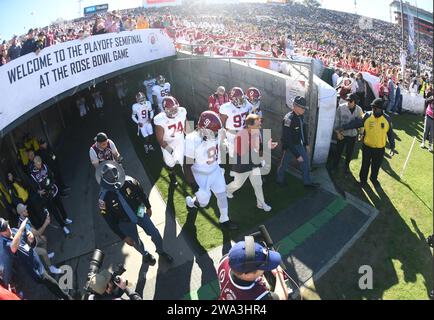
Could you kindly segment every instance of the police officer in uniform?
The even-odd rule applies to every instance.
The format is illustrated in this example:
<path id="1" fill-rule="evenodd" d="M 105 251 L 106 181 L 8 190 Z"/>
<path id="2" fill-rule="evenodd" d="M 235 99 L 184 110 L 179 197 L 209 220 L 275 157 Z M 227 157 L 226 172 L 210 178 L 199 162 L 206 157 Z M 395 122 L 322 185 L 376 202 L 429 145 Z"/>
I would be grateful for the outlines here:
<path id="1" fill-rule="evenodd" d="M 356 104 L 357 96 L 353 93 L 347 95 L 346 99 L 347 103 L 339 106 L 336 112 L 335 123 L 335 131 L 337 135 L 337 144 L 336 151 L 333 163 L 333 169 L 337 169 L 339 164 L 340 159 L 343 152 L 344 146 L 346 150 L 345 165 L 345 173 L 350 173 L 349 165 L 353 155 L 355 144 L 357 140 L 358 133 L 357 129 L 342 130 L 340 129 L 343 125 L 347 124 L 356 119 L 362 119 L 363 115 L 363 111 L 361 107 Z"/>
<path id="2" fill-rule="evenodd" d="M 255 242 L 253 236 L 246 236 L 244 241 L 236 243 L 231 249 L 228 254 L 222 257 L 217 270 L 220 289 L 220 293 L 219 300 L 288 300 L 288 288 L 284 282 L 283 271 L 280 266 L 281 261 L 281 257 L 279 253 L 268 249 Z M 276 278 L 276 283 L 274 291 L 270 291 L 263 277 L 265 271 L 271 271 Z"/>
<path id="3" fill-rule="evenodd" d="M 157 260 L 146 250 L 138 234 L 137 225 L 141 227 L 151 238 L 155 245 L 157 253 L 169 263 L 173 262 L 173 258 L 163 249 L 163 242 L 162 237 L 150 218 L 152 214 L 151 205 L 139 182 L 135 179 L 129 176 L 125 176 L 124 171 L 120 165 L 112 161 L 101 162 L 96 171 L 96 177 L 97 181 L 100 185 L 99 206 L 101 214 L 112 230 L 116 234 L 129 245 L 133 247 L 142 254 L 144 261 L 154 266 Z"/>
<path id="4" fill-rule="evenodd" d="M 104 161 L 116 161 L 120 162 L 122 159 L 116 147 L 116 146 L 112 140 L 108 139 L 108 136 L 104 133 L 100 131 L 94 139 L 95 143 L 90 147 L 89 153 L 90 159 L 92 164 L 97 168 L 100 163 Z"/>
<path id="5" fill-rule="evenodd" d="M 307 137 L 307 132 L 303 118 L 304 111 L 308 109 L 306 105 L 306 101 L 304 97 L 297 96 L 294 100 L 293 105 L 293 110 L 287 114 L 285 116 L 282 123 L 282 131 L 281 142 L 283 151 L 281 160 L 277 172 L 277 183 L 281 186 L 285 186 L 284 179 L 285 172 L 294 156 L 298 162 L 302 167 L 304 186 L 310 188 L 316 188 L 320 185 L 312 182 L 309 170 L 310 170 L 309 159 L 306 149 L 308 144 Z"/>
<path id="6" fill-rule="evenodd" d="M 360 184 L 362 187 L 366 186 L 369 169 L 371 167 L 371 172 L 370 179 L 374 186 L 379 186 L 378 175 L 379 170 L 384 157 L 386 142 L 388 139 L 391 151 L 390 152 L 391 157 L 396 153 L 394 136 L 391 119 L 384 111 L 386 106 L 381 98 L 377 98 L 371 103 L 372 111 L 365 113 L 365 114 L 362 120 L 357 119 L 342 128 L 345 130 L 353 128 L 364 127 L 364 137 L 362 149 L 362 166 L 359 174 L 360 180 Z"/>

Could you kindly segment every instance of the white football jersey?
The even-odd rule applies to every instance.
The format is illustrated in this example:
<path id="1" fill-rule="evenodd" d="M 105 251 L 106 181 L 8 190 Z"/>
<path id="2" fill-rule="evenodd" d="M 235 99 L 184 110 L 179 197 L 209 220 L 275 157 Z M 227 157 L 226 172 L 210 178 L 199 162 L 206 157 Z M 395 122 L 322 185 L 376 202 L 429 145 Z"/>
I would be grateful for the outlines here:
<path id="1" fill-rule="evenodd" d="M 153 117 L 153 111 L 151 103 L 147 100 L 144 104 L 136 103 L 132 106 L 132 120 L 136 123 L 140 122 L 141 123 L 146 123 L 150 122 Z"/>
<path id="2" fill-rule="evenodd" d="M 157 97 L 157 102 L 161 109 L 162 105 L 162 101 L 165 96 L 169 96 L 171 88 L 170 83 L 166 82 L 163 86 L 158 85 L 154 85 L 152 88 L 152 95 Z"/>
<path id="3" fill-rule="evenodd" d="M 154 120 L 154 124 L 160 126 L 164 129 L 164 134 L 163 141 L 169 142 L 180 139 L 184 139 L 184 135 L 185 125 L 187 113 L 186 109 L 179 106 L 177 115 L 175 118 L 171 118 L 167 117 L 166 113 L 162 112 L 155 116 Z"/>
<path id="4" fill-rule="evenodd" d="M 146 91 L 147 100 L 152 101 L 152 96 L 153 92 L 152 90 L 156 83 L 156 79 L 154 78 L 146 80 L 143 81 L 143 83 L 144 87 L 145 85 Z"/>
<path id="5" fill-rule="evenodd" d="M 220 168 L 217 160 L 218 156 L 218 147 L 217 140 L 203 140 L 198 131 L 193 131 L 186 136 L 185 143 L 185 153 L 186 157 L 194 160 L 194 164 L 192 165 L 192 169 L 193 173 L 211 174 L 216 169 L 220 170 Z"/>
<path id="6" fill-rule="evenodd" d="M 225 128 L 231 130 L 239 131 L 245 127 L 245 120 L 247 116 L 251 111 L 253 107 L 247 100 L 242 106 L 238 107 L 234 106 L 230 101 L 222 105 L 219 110 L 219 113 L 227 116 L 226 124 Z"/>

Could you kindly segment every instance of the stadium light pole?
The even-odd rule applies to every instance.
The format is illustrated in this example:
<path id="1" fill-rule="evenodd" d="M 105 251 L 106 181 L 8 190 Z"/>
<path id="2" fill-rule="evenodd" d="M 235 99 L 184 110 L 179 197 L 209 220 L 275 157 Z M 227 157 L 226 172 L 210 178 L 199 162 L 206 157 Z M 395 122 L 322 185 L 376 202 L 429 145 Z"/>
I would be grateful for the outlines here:
<path id="1" fill-rule="evenodd" d="M 417 74 L 419 77 L 420 73 L 420 53 L 419 49 L 420 41 L 420 23 L 419 19 L 418 10 L 417 0 L 415 2 L 416 6 L 417 26 Z"/>

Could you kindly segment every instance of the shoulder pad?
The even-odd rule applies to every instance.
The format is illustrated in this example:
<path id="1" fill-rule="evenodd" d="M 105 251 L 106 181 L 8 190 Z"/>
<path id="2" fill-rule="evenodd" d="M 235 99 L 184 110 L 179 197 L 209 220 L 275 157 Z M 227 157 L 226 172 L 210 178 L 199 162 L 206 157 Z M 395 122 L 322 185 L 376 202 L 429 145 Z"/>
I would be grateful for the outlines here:
<path id="1" fill-rule="evenodd" d="M 290 127 L 292 119 L 292 113 L 290 112 L 291 113 L 287 113 L 284 117 L 283 121 L 283 125 L 287 127 Z"/>

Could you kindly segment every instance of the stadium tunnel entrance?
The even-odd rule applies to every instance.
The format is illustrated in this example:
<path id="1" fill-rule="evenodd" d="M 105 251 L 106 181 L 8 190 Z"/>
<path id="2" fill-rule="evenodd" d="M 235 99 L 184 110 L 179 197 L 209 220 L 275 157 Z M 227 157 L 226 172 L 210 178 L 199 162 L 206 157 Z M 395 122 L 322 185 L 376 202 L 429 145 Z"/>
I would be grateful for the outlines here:
<path id="1" fill-rule="evenodd" d="M 296 95 L 306 96 L 310 108 L 305 117 L 309 130 L 309 138 L 312 158 L 315 151 L 318 127 L 319 92 L 318 87 L 314 82 L 313 66 L 306 63 L 295 63 L 287 66 L 287 75 L 275 72 L 233 59 L 216 59 L 196 56 L 186 52 L 178 51 L 177 56 L 150 62 L 124 69 L 115 72 L 82 84 L 47 101 L 28 112 L 5 128 L 0 139 L 0 186 L 4 191 L 8 172 L 12 172 L 25 183 L 29 183 L 26 172 L 26 148 L 30 147 L 28 137 L 43 138 L 55 150 L 70 145 L 73 140 L 79 139 L 85 129 L 93 131 L 89 139 L 80 143 L 80 147 L 87 152 L 92 140 L 101 125 L 101 119 L 94 117 L 83 126 L 76 103 L 77 97 L 84 97 L 88 106 L 93 105 L 92 92 L 99 89 L 109 108 L 103 111 L 109 114 L 113 112 L 110 107 L 120 107 L 115 94 L 116 90 L 115 85 L 117 79 L 122 78 L 127 81 L 127 105 L 122 107 L 125 114 L 130 114 L 130 107 L 135 101 L 135 94 L 140 90 L 144 90 L 143 82 L 149 72 L 153 76 L 163 74 L 172 85 L 172 93 L 188 111 L 188 119 L 196 121 L 202 111 L 208 108 L 208 98 L 221 84 L 229 90 L 232 86 L 240 86 L 245 90 L 251 86 L 257 87 L 262 93 L 261 107 L 264 118 L 264 128 L 272 128 L 272 137 L 274 141 L 280 141 L 282 117 L 289 111 L 287 105 L 292 105 L 292 101 Z M 8 196 L 1 192 L 0 215 L 15 219 L 10 206 Z M 275 160 L 280 157 L 280 148 L 274 150 L 272 155 Z M 334 119 L 334 109 L 332 114 L 327 118 Z M 84 155 L 88 163 L 88 154 Z M 109 135 L 110 128 L 106 128 Z M 327 159 L 328 150 L 324 158 Z M 324 135 L 324 130 L 319 134 Z"/>
<path id="2" fill-rule="evenodd" d="M 43 139 L 56 153 L 66 148 L 76 140 L 80 140 L 85 129 L 91 130 L 94 137 L 98 131 L 99 123 L 104 121 L 101 112 L 107 113 L 105 115 L 117 114 L 113 108 L 119 107 L 123 109 L 124 114 L 130 114 L 130 107 L 135 101 L 135 95 L 139 90 L 143 90 L 143 84 L 146 74 L 169 74 L 167 61 L 174 58 L 166 58 L 158 61 L 154 61 L 118 71 L 82 84 L 55 97 L 34 108 L 9 125 L 1 131 L 0 140 L 0 216 L 15 222 L 17 218 L 12 205 L 13 201 L 7 191 L 7 174 L 12 173 L 26 187 L 30 186 L 29 176 L 26 172 L 28 163 L 26 149 L 39 149 L 38 140 Z M 116 94 L 115 82 L 123 78 L 126 82 L 126 106 L 120 106 Z M 84 98 L 89 109 L 87 119 L 81 119 L 80 114 L 76 101 L 80 97 Z M 92 95 L 96 91 L 100 91 L 104 100 L 105 107 L 100 113 L 95 107 Z M 86 141 L 80 141 L 83 150 L 88 150 L 93 142 L 92 138 Z M 66 167 L 62 167 L 62 171 L 67 177 L 70 170 Z M 70 165 L 75 165 L 73 160 Z M 65 159 L 60 158 L 61 163 Z"/>

